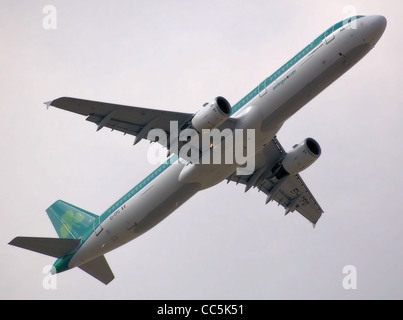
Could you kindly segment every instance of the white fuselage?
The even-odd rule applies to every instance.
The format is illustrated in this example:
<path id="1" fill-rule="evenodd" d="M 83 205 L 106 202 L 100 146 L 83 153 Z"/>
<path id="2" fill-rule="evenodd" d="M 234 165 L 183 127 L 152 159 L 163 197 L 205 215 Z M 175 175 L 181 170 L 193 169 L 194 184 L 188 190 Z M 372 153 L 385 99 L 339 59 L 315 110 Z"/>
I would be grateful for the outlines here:
<path id="1" fill-rule="evenodd" d="M 237 129 L 255 129 L 255 150 L 257 158 L 263 146 L 275 136 L 285 121 L 349 69 L 372 49 L 383 33 L 385 21 L 381 16 L 367 16 L 342 25 L 336 25 L 326 33 L 320 41 L 315 41 L 270 77 L 264 80 L 259 86 L 233 107 L 235 111 L 231 118 L 237 118 Z M 132 190 L 103 214 L 94 226 L 94 231 L 70 260 L 69 267 L 73 268 L 114 249 L 141 235 L 160 222 L 200 190 L 216 185 L 231 175 L 238 167 L 237 163 L 224 165 L 206 164 L 195 165 L 173 156 L 174 163 L 161 166 L 143 181 L 144 185 Z M 185 180 L 180 177 L 182 170 L 187 170 Z"/>

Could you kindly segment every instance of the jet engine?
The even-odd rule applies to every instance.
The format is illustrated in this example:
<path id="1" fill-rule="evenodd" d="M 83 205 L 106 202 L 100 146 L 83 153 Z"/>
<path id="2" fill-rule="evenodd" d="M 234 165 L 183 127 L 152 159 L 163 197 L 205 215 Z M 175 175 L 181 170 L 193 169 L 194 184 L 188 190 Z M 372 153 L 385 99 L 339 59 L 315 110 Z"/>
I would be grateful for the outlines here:
<path id="1" fill-rule="evenodd" d="M 217 127 L 223 123 L 230 115 L 232 110 L 230 103 L 226 99 L 222 97 L 216 97 L 213 101 L 205 103 L 201 109 L 197 112 L 195 114 L 191 121 L 192 127 L 201 133 L 203 129 L 212 129 Z"/>
<path id="2" fill-rule="evenodd" d="M 321 154 L 321 150 L 320 146 L 314 139 L 310 138 L 306 138 L 305 140 L 298 144 L 293 147 L 293 150 L 287 153 L 283 160 L 273 169 L 275 175 L 279 180 L 283 177 L 288 174 L 296 174 L 304 170 L 312 164 L 319 158 Z"/>

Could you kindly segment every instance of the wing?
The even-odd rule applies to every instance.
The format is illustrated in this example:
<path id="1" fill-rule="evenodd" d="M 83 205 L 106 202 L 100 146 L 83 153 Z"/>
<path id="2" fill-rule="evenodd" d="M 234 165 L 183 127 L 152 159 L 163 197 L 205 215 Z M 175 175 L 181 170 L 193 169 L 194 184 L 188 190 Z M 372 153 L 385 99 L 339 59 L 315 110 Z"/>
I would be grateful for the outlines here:
<path id="1" fill-rule="evenodd" d="M 107 103 L 74 98 L 67 97 L 63 97 L 52 101 L 44 103 L 48 106 L 52 106 L 86 116 L 86 120 L 97 124 L 97 131 L 104 127 L 123 132 L 124 134 L 128 134 L 136 136 L 134 144 L 138 143 L 141 139 L 146 138 L 149 131 L 155 128 L 161 129 L 170 134 L 170 121 L 178 121 L 178 127 L 181 128 L 190 120 L 193 114 L 158 110 Z"/>
<path id="2" fill-rule="evenodd" d="M 267 195 L 266 204 L 273 200 L 286 209 L 285 214 L 296 211 L 298 212 L 315 225 L 321 217 L 323 211 L 304 182 L 299 174 L 285 176 L 279 180 L 273 176 L 271 169 L 285 157 L 286 153 L 276 138 L 273 138 L 271 143 L 267 144 L 260 154 L 257 155 L 256 164 L 256 170 L 250 175 L 236 175 L 236 173 L 227 178 L 228 182 L 232 181 L 246 185 L 245 192 L 252 187 L 256 187 Z"/>

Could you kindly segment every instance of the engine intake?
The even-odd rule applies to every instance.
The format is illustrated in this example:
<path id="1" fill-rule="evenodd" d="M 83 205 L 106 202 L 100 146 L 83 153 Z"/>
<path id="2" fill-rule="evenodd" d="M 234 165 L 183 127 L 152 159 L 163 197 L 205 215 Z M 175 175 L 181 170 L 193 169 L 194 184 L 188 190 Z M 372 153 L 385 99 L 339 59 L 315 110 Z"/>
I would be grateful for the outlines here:
<path id="1" fill-rule="evenodd" d="M 191 121 L 193 128 L 200 132 L 204 129 L 212 129 L 217 127 L 223 123 L 230 115 L 232 110 L 230 103 L 223 97 L 219 96 L 212 101 L 205 103 L 201 109 L 197 112 L 195 114 Z"/>
<path id="2" fill-rule="evenodd" d="M 321 150 L 320 146 L 314 139 L 310 138 L 306 138 L 305 140 L 298 144 L 294 146 L 292 150 L 288 153 L 274 171 L 275 171 L 274 175 L 279 179 L 288 174 L 296 174 L 304 170 L 314 163 L 321 155 Z"/>

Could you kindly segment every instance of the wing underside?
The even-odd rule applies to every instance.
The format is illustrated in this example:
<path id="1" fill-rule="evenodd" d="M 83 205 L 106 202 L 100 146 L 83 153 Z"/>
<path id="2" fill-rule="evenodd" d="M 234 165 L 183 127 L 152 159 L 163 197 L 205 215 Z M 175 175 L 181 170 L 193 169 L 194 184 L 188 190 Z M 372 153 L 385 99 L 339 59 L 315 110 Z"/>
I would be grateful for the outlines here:
<path id="1" fill-rule="evenodd" d="M 169 136 L 171 121 L 177 121 L 179 129 L 191 119 L 192 114 L 188 113 L 176 112 L 159 110 L 121 105 L 87 100 L 67 97 L 61 97 L 45 104 L 49 106 L 53 106 L 57 108 L 80 114 L 87 117 L 86 120 L 97 124 L 97 131 L 105 127 L 135 136 L 135 144 L 142 139 L 147 137 L 148 132 L 152 129 L 157 128 L 165 131 Z"/>
<path id="2" fill-rule="evenodd" d="M 299 174 L 293 175 L 288 175 L 278 180 L 272 173 L 272 168 L 283 159 L 286 153 L 276 138 L 273 138 L 271 143 L 267 144 L 263 150 L 259 155 L 259 167 L 250 175 L 240 175 L 232 174 L 227 180 L 245 185 L 245 192 L 252 188 L 256 188 L 261 191 L 266 195 L 266 203 L 274 201 L 285 208 L 286 215 L 292 212 L 297 211 L 314 225 L 318 222 L 323 212 L 320 206 L 308 188 Z"/>

